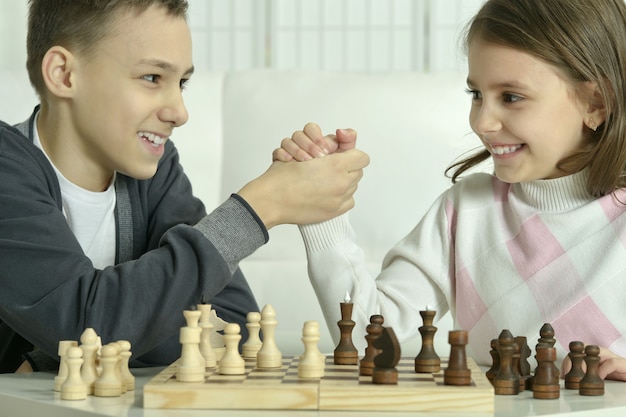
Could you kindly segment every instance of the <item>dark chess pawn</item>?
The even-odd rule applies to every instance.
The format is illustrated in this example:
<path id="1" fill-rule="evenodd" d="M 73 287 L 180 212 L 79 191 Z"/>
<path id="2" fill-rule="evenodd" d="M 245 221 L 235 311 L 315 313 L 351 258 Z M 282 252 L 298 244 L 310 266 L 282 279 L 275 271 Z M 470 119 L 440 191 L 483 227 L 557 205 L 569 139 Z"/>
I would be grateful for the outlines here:
<path id="1" fill-rule="evenodd" d="M 519 394 L 519 378 L 514 374 L 513 367 L 514 339 L 510 331 L 506 329 L 500 333 L 498 340 L 498 351 L 500 359 L 500 365 L 498 373 L 493 381 L 495 395 L 515 395 Z"/>
<path id="2" fill-rule="evenodd" d="M 365 337 L 367 344 L 364 357 L 359 361 L 359 371 L 360 375 L 366 375 L 371 376 L 374 368 L 374 359 L 380 352 L 373 344 L 376 339 L 382 334 L 384 319 L 382 315 L 372 315 L 370 318 L 370 323 L 366 328 L 367 335 Z"/>
<path id="3" fill-rule="evenodd" d="M 467 368 L 466 346 L 468 342 L 468 331 L 460 330 L 449 331 L 449 343 L 451 346 L 451 350 L 449 358 L 448 366 L 444 371 L 444 385 L 452 385 L 463 386 L 471 384 L 471 371 Z"/>
<path id="4" fill-rule="evenodd" d="M 374 342 L 374 347 L 379 349 L 380 353 L 375 357 L 374 362 L 375 366 L 373 370 L 372 381 L 375 384 L 398 384 L 398 373 L 396 366 L 401 357 L 401 351 L 400 344 L 392 328 L 390 327 L 383 327 L 382 333 Z"/>
<path id="5" fill-rule="evenodd" d="M 538 348 L 535 356 L 538 363 L 538 365 L 533 384 L 533 398 L 542 399 L 558 399 L 560 395 L 560 387 L 558 370 L 554 363 L 556 360 L 556 349 L 554 348 L 543 345 Z M 554 369 L 557 369 L 556 373 Z"/>
<path id="6" fill-rule="evenodd" d="M 572 341 L 569 345 L 569 356 L 571 363 L 571 369 L 564 377 L 566 389 L 571 389 L 578 390 L 580 381 L 585 375 L 582 365 L 585 356 L 584 349 L 584 343 L 580 341 Z"/>
<path id="7" fill-rule="evenodd" d="M 433 326 L 433 320 L 436 314 L 436 312 L 432 310 L 423 310 L 419 312 L 423 321 L 423 325 L 418 328 L 422 338 L 422 343 L 421 350 L 415 358 L 414 364 L 416 373 L 438 373 L 440 370 L 440 365 L 441 361 L 434 348 L 434 336 L 437 330 L 437 327 Z"/>
<path id="8" fill-rule="evenodd" d="M 585 347 L 585 355 L 584 360 L 587 367 L 586 373 L 579 383 L 579 394 L 587 396 L 599 396 L 604 395 L 604 381 L 598 376 L 598 367 L 600 358 L 599 355 L 600 350 L 598 346 L 594 345 L 589 345 Z"/>

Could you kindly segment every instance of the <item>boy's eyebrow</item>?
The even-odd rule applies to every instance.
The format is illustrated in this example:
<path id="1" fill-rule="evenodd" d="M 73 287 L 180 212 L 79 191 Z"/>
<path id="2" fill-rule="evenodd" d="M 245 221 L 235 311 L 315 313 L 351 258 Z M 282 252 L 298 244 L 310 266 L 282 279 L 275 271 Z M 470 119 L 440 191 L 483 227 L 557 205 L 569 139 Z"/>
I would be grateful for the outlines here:
<path id="1" fill-rule="evenodd" d="M 138 63 L 141 65 L 147 65 L 157 67 L 169 72 L 178 72 L 178 67 L 166 61 L 158 59 L 141 59 Z M 192 66 L 184 72 L 185 75 L 189 75 L 193 74 L 194 70 L 196 69 Z"/>

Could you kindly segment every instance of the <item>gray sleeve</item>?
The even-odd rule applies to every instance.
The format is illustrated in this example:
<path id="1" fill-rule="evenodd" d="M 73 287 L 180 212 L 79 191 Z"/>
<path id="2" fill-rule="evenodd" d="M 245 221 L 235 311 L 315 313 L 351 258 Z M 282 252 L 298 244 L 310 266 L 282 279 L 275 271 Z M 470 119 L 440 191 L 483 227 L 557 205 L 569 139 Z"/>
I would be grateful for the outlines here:
<path id="1" fill-rule="evenodd" d="M 246 201 L 237 194 L 233 194 L 229 199 L 200 221 L 195 226 L 215 247 L 227 263 L 231 272 L 236 270 L 240 261 L 251 254 L 269 240 L 268 232 L 263 223 Z"/>

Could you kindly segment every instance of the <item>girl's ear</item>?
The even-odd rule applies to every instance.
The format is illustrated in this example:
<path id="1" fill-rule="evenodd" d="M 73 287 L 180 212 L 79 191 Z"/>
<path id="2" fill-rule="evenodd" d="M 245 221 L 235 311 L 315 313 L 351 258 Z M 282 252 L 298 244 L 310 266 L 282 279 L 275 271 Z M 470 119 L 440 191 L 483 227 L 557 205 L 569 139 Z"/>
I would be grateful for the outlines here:
<path id="1" fill-rule="evenodd" d="M 46 52 L 42 61 L 42 77 L 50 93 L 55 96 L 65 98 L 70 97 L 74 94 L 73 72 L 75 69 L 75 57 L 70 51 L 60 46 L 54 46 Z"/>
<path id="2" fill-rule="evenodd" d="M 584 83 L 585 111 L 584 122 L 587 127 L 594 131 L 596 131 L 598 127 L 604 123 L 606 119 L 606 106 L 604 98 L 596 82 L 589 81 Z"/>

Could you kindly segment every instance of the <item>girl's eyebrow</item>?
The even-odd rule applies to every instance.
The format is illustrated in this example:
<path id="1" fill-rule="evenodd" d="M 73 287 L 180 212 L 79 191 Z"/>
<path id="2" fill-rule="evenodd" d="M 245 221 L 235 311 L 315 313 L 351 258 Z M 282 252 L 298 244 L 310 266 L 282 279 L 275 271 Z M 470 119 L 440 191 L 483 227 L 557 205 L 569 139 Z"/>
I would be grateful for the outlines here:
<path id="1" fill-rule="evenodd" d="M 530 90 L 529 86 L 525 84 L 515 80 L 505 81 L 496 83 L 489 86 L 489 87 L 499 89 L 509 89 L 526 90 Z M 468 77 L 466 81 L 468 86 L 473 87 L 475 86 L 475 83 L 470 79 Z"/>

